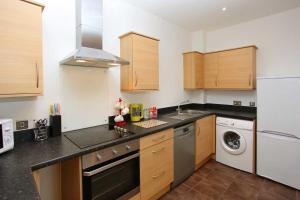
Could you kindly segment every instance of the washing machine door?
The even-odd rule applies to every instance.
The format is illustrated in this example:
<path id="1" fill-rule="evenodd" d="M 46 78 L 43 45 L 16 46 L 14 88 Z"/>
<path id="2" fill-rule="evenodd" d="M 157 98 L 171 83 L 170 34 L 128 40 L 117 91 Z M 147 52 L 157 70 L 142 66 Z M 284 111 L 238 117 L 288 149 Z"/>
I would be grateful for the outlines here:
<path id="1" fill-rule="evenodd" d="M 242 134 L 235 130 L 228 130 L 222 133 L 221 145 L 224 149 L 227 152 L 231 154 L 238 155 L 243 153 L 246 149 L 246 141 Z"/>

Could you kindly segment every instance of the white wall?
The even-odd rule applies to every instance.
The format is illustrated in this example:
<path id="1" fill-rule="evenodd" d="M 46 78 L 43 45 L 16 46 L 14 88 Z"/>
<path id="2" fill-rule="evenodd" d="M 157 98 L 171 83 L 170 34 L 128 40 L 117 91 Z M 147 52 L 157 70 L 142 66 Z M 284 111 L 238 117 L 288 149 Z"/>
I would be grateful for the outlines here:
<path id="1" fill-rule="evenodd" d="M 107 116 L 113 113 L 113 103 L 117 98 L 121 96 L 125 98 L 130 102 L 138 102 L 145 103 L 146 106 L 155 105 L 159 107 L 175 105 L 179 102 L 186 99 L 191 99 L 197 101 L 202 98 L 201 94 L 197 94 L 184 92 L 182 82 L 182 52 L 186 51 L 191 49 L 191 33 L 175 25 L 169 23 L 149 13 L 125 3 L 120 0 L 104 0 L 104 49 L 113 53 L 119 55 L 119 36 L 124 33 L 131 31 L 140 32 L 160 39 L 160 90 L 157 92 L 152 92 L 137 94 L 132 94 L 120 93 L 120 86 L 119 67 L 107 70 L 103 69 L 74 67 L 66 66 L 62 67 L 58 65 L 59 61 L 70 53 L 75 49 L 75 0 L 69 0 L 61 1 L 59 0 L 37 0 L 46 6 L 43 12 L 43 50 L 44 72 L 44 95 L 40 97 L 16 98 L 0 99 L 0 118 L 12 118 L 16 120 L 28 119 L 32 128 L 34 119 L 45 118 L 49 116 L 49 104 L 55 102 L 60 102 L 62 106 L 63 122 L 63 131 L 70 130 L 103 124 L 107 122 Z"/>
<path id="2" fill-rule="evenodd" d="M 89 69 L 70 67 L 63 67 L 59 66 L 59 61 L 64 57 L 75 49 L 75 0 L 58 1 L 60 0 L 38 0 L 46 6 L 43 12 L 43 51 L 44 73 L 44 95 L 39 97 L 16 98 L 0 99 L 0 118 L 11 118 L 18 120 L 28 119 L 31 127 L 33 126 L 33 119 L 47 118 L 49 114 L 49 104 L 55 102 L 60 102 L 62 106 L 62 112 L 63 116 L 62 121 L 64 131 L 105 123 L 107 112 L 108 99 L 103 97 L 108 96 L 108 85 L 107 76 L 103 69 Z"/>
<path id="3" fill-rule="evenodd" d="M 206 33 L 206 52 L 249 45 L 256 44 L 258 48 L 257 55 L 257 76 L 293 76 L 300 75 L 300 28 L 299 24 L 300 14 L 300 8 L 289 10 L 289 11 L 244 23 L 218 30 L 209 32 Z M 205 93 L 206 102 L 211 103 L 221 103 L 232 104 L 232 100 L 242 100 L 244 105 L 249 105 L 248 102 L 256 100 L 256 92 L 213 91 L 209 91 Z"/>
<path id="4" fill-rule="evenodd" d="M 201 30 L 193 32 L 192 33 L 192 50 L 194 51 L 205 52 L 206 50 L 206 32 Z"/>
<path id="5" fill-rule="evenodd" d="M 113 106 L 114 102 L 120 97 L 123 97 L 127 102 L 136 103 L 144 103 L 146 107 L 155 105 L 159 107 L 173 106 L 186 99 L 198 100 L 198 95 L 194 95 L 184 91 L 183 88 L 183 78 L 182 74 L 183 70 L 183 64 L 182 53 L 191 49 L 191 33 L 156 16 L 131 5 L 123 2 L 120 0 L 104 0 L 104 48 L 109 51 L 119 56 L 120 44 L 118 36 L 130 31 L 134 31 L 160 39 L 159 48 L 159 78 L 160 84 L 159 91 L 146 92 L 133 94 L 134 93 L 120 93 L 120 68 L 113 68 L 109 69 L 109 102 L 110 114 L 114 114 Z"/>
<path id="6" fill-rule="evenodd" d="M 228 91 L 226 90 L 222 91 L 206 90 L 204 93 L 204 102 L 207 103 L 223 104 L 232 105 L 234 100 L 240 101 L 242 102 L 242 106 L 249 106 L 250 102 L 256 102 L 256 90 L 252 91 Z"/>
<path id="7" fill-rule="evenodd" d="M 62 106 L 63 126 L 64 131 L 107 123 L 107 116 L 113 113 L 113 102 L 119 97 L 124 97 L 129 103 L 138 102 L 143 103 L 147 106 L 155 105 L 161 107 L 177 105 L 180 101 L 189 99 L 195 102 L 222 103 L 231 104 L 233 100 L 242 100 L 244 105 L 256 99 L 256 92 L 213 91 L 198 91 L 188 92 L 183 90 L 182 63 L 182 52 L 193 50 L 204 51 L 211 51 L 253 44 L 258 45 L 257 64 L 258 76 L 289 75 L 300 75 L 300 28 L 297 24 L 300 17 L 300 8 L 279 14 L 230 27 L 206 33 L 202 31 L 191 33 L 156 16 L 119 0 L 104 0 L 104 49 L 119 56 L 119 41 L 118 36 L 129 31 L 140 32 L 160 39 L 160 91 L 134 94 L 120 93 L 119 67 L 107 69 L 68 67 L 62 67 L 58 64 L 61 59 L 75 49 L 75 0 L 38 0 L 46 5 L 43 15 L 43 29 L 44 33 L 43 42 L 44 77 L 44 96 L 38 97 L 0 99 L 0 118 L 12 118 L 16 120 L 28 119 L 30 123 L 34 119 L 48 117 L 49 111 L 49 103 L 60 102 Z"/>

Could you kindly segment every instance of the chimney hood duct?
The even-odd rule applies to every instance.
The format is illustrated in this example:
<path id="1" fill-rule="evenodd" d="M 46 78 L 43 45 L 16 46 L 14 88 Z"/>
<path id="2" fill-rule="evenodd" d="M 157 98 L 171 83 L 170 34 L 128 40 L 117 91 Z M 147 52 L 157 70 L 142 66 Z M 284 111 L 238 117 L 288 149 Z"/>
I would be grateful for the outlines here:
<path id="1" fill-rule="evenodd" d="M 103 0 L 76 0 L 76 50 L 70 55 L 64 59 L 59 63 L 62 65 L 69 65 L 87 67 L 96 67 L 105 68 L 120 65 L 128 65 L 129 62 L 119 57 L 107 52 L 102 50 L 102 46 L 103 16 Z"/>

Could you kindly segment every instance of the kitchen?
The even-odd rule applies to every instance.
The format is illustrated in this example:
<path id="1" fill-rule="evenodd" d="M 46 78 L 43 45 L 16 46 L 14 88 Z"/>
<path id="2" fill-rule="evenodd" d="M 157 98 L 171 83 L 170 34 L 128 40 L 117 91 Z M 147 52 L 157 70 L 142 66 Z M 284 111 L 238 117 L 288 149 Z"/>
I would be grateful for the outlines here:
<path id="1" fill-rule="evenodd" d="M 271 123 L 270 116 L 277 122 L 282 120 L 284 125 L 295 128 L 285 129 L 296 134 L 293 129 L 297 129 L 298 110 L 297 105 L 297 89 L 293 92 L 282 89 L 291 101 L 290 103 L 280 99 L 274 101 L 267 98 L 276 93 L 276 88 L 289 86 L 282 85 L 280 81 L 272 82 L 270 89 L 268 84 L 260 90 L 266 83 L 262 78 L 283 77 L 299 77 L 299 27 L 295 25 L 300 16 L 299 2 L 291 0 L 286 3 L 270 1 L 263 5 L 259 1 L 230 5 L 230 2 L 222 1 L 216 5 L 203 1 L 184 1 L 168 2 L 164 5 L 158 1 L 139 1 L 103 0 L 103 38 L 102 48 L 109 53 L 125 58 L 121 47 L 122 35 L 133 32 L 158 41 L 158 68 L 156 80 L 158 90 L 131 92 L 121 90 L 121 71 L 123 66 L 107 68 L 79 67 L 59 64 L 63 59 L 76 49 L 76 9 L 75 0 L 61 1 L 39 0 L 32 5 L 39 6 L 39 15 L 43 29 L 39 31 L 42 41 L 42 58 L 38 66 L 43 66 L 39 72 L 42 91 L 39 95 L 10 97 L 2 95 L 0 101 L 0 118 L 12 118 L 15 134 L 15 148 L 0 155 L 1 165 L 0 173 L 1 180 L 0 199 L 82 199 L 82 188 L 81 181 L 73 181 L 74 187 L 68 181 L 79 177 L 77 172 L 81 170 L 83 160 L 79 157 L 97 150 L 101 151 L 107 147 L 100 144 L 94 149 L 90 147 L 83 150 L 64 136 L 50 137 L 42 142 L 32 142 L 25 130 L 16 131 L 16 122 L 28 120 L 28 130 L 35 127 L 34 120 L 46 118 L 49 122 L 49 105 L 57 102 L 61 116 L 61 129 L 63 133 L 85 134 L 80 129 L 97 126 L 110 123 L 108 117 L 115 115 L 115 104 L 120 97 L 128 104 L 142 103 L 145 108 L 158 107 L 158 120 L 169 122 L 152 129 L 138 128 L 128 123 L 128 129 L 138 134 L 122 138 L 121 141 L 134 140 L 155 132 L 163 131 L 199 120 L 208 115 L 253 120 L 267 119 Z M 256 73 L 251 77 L 247 74 L 245 85 L 251 78 L 253 86 L 244 90 L 228 89 L 184 89 L 184 58 L 183 53 L 197 51 L 205 57 L 207 53 L 252 46 L 257 46 L 256 55 Z M 297 186 L 288 187 L 273 183 L 270 190 L 264 188 L 267 183 L 265 178 L 261 187 L 264 192 L 259 199 L 293 199 L 300 198 Z M 180 193 L 182 189 L 188 193 L 183 195 L 195 195 L 189 199 L 205 198 L 210 187 L 204 191 L 196 186 L 202 185 L 201 172 L 199 176 L 192 176 L 192 182 L 196 179 L 195 188 L 190 189 L 189 183 L 184 183 L 179 190 L 173 189 L 162 198 L 170 199 L 174 193 Z M 198 110 L 208 112 L 203 114 L 196 113 L 192 118 L 183 120 L 167 117 L 159 118 L 176 111 L 177 105 L 186 100 L 190 100 L 182 106 L 183 110 Z M 294 178 L 299 178 L 297 170 L 299 154 L 283 157 L 290 166 L 284 166 L 294 173 Z M 19 12 L 19 1 L 6 1 L 1 2 L 1 9 L 5 7 L 6 14 Z M 216 171 L 208 166 L 221 168 L 240 176 L 244 174 L 225 167 L 217 162 L 211 161 L 200 170 Z M 40 171 L 40 189 L 36 188 L 31 171 Z M 288 185 L 289 180 L 281 180 L 262 171 L 260 175 Z M 219 192 L 230 193 L 231 182 L 224 184 Z M 2 75 L 1 80 L 2 91 L 6 91 L 6 79 Z M 2 45 L 0 55 L 7 55 L 7 47 Z M 250 198 L 248 194 L 236 195 L 236 199 Z M 279 113 L 294 116 L 275 118 Z M 76 191 L 73 197 L 68 196 L 68 190 Z M 280 124 L 269 129 L 280 131 Z M 215 142 L 216 152 L 219 142 L 215 139 L 208 138 Z M 212 174 L 204 179 L 209 182 L 215 178 L 209 179 Z M 218 127 L 214 126 L 211 132 L 217 132 Z M 145 149 L 139 144 L 140 154 Z M 250 186 L 245 190 L 258 190 Z M 3 25 L 5 16 L 0 16 Z M 23 19 L 13 15 L 12 19 Z M 19 46 L 31 45 L 28 42 Z M 234 100 L 237 105 L 243 106 L 232 106 Z M 166 138 L 171 139 L 169 131 Z M 22 29 L 15 29 L 21 34 Z M 17 10 L 9 12 L 8 8 Z M 267 160 L 265 156 L 263 151 L 261 155 Z M 258 145 L 257 153 L 261 152 Z M 269 107 L 272 101 L 275 105 Z M 278 113 L 273 110 L 278 107 Z M 197 17 L 198 21 L 190 17 Z M 193 78 L 189 77 L 190 84 Z M 71 171 L 68 165 L 73 166 Z M 6 32 L 2 28 L 0 32 Z M 279 93 L 276 97 L 283 95 Z"/>

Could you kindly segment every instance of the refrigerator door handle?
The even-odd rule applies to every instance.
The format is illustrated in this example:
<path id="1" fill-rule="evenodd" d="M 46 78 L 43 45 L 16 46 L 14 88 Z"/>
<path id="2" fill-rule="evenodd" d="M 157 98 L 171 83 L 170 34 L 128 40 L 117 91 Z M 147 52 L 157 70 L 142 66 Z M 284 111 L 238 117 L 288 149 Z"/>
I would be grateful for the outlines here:
<path id="1" fill-rule="evenodd" d="M 281 136 L 288 137 L 296 139 L 300 139 L 300 138 L 292 134 L 280 132 L 278 131 L 266 130 L 262 130 L 264 131 L 260 131 L 263 133 L 275 135 Z"/>

